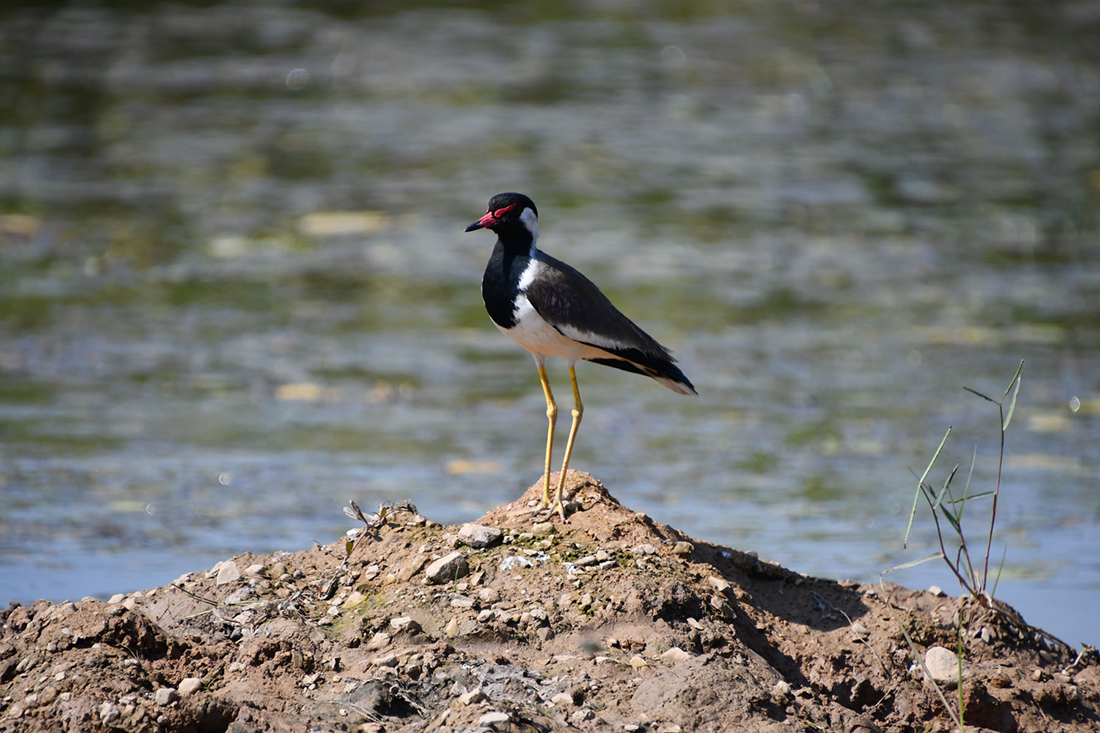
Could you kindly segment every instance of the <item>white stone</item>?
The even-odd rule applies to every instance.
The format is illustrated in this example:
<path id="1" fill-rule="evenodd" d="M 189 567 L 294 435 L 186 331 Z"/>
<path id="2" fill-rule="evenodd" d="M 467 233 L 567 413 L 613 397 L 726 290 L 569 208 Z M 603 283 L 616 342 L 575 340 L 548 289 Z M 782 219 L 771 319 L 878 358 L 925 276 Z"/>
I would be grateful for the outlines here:
<path id="1" fill-rule="evenodd" d="M 241 576 L 238 566 L 233 560 L 221 562 L 217 575 L 216 585 L 220 586 L 237 581 Z"/>
<path id="2" fill-rule="evenodd" d="M 436 584 L 449 582 L 465 576 L 469 573 L 469 565 L 461 552 L 455 551 L 431 563 L 424 572 L 429 583 Z"/>
<path id="3" fill-rule="evenodd" d="M 477 548 L 485 548 L 494 546 L 502 541 L 503 533 L 499 528 L 469 523 L 467 523 L 459 530 L 457 537 L 459 541 L 469 546 Z"/>
<path id="4" fill-rule="evenodd" d="M 682 662 L 692 658 L 691 654 L 678 647 L 673 646 L 661 654 L 661 659 L 667 663 L 674 664 Z"/>
<path id="5" fill-rule="evenodd" d="M 162 687 L 157 689 L 154 695 L 154 703 L 159 706 L 166 706 L 175 701 L 178 697 L 176 689 L 169 687 Z"/>
<path id="6" fill-rule="evenodd" d="M 491 711 L 481 716 L 478 720 L 478 725 L 495 728 L 498 726 L 507 726 L 511 721 L 510 715 L 506 712 L 502 711 Z"/>
<path id="7" fill-rule="evenodd" d="M 924 663 L 934 682 L 941 684 L 952 690 L 957 684 L 959 679 L 959 660 L 955 653 L 941 646 L 933 646 L 926 650 L 924 657 Z"/>
<path id="8" fill-rule="evenodd" d="M 200 678 L 194 677 L 183 678 L 178 687 L 178 692 L 181 697 L 187 697 L 199 691 L 202 686 L 202 682 Z"/>

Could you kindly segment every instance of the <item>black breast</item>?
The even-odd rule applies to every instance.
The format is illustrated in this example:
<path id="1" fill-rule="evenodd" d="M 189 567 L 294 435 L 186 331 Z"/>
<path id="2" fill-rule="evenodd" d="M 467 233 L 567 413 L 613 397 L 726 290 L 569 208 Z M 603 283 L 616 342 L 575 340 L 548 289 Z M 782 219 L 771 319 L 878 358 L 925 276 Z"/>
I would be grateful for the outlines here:
<path id="1" fill-rule="evenodd" d="M 516 325 L 515 312 L 515 300 L 518 294 L 518 284 L 521 276 L 530 263 L 530 258 L 526 253 L 520 254 L 507 250 L 498 239 L 485 271 L 482 283 L 482 296 L 490 318 L 500 327 L 510 329 Z"/>

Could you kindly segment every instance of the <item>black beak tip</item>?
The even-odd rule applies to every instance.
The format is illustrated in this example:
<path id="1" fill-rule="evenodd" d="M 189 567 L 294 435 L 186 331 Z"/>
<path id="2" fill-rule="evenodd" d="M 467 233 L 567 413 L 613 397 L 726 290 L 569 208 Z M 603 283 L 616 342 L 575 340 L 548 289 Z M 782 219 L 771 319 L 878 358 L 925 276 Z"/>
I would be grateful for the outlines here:
<path id="1" fill-rule="evenodd" d="M 464 232 L 469 232 L 477 230 L 483 228 L 479 222 L 474 222 L 465 228 Z"/>

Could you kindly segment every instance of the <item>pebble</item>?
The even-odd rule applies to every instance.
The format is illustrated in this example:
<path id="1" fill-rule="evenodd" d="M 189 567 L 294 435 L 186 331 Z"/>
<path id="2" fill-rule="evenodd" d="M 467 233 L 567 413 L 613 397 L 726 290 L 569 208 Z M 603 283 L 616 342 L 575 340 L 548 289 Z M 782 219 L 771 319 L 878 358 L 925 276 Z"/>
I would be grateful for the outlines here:
<path id="1" fill-rule="evenodd" d="M 126 598 L 126 594 L 120 593 L 116 593 L 109 599 L 108 604 L 112 605 L 121 603 Z"/>
<path id="2" fill-rule="evenodd" d="M 154 703 L 158 706 L 165 707 L 178 699 L 178 695 L 175 688 L 167 687 L 162 687 L 157 689 L 154 695 Z"/>
<path id="3" fill-rule="evenodd" d="M 574 724 L 594 719 L 595 715 L 590 709 L 581 709 L 574 712 L 570 717 L 571 722 Z"/>
<path id="4" fill-rule="evenodd" d="M 457 608 L 471 608 L 475 605 L 473 599 L 462 595 L 457 594 L 451 598 L 451 606 Z"/>
<path id="5" fill-rule="evenodd" d="M 508 726 L 511 721 L 510 715 L 506 712 L 502 711 L 491 711 L 481 716 L 478 720 L 478 725 L 495 728 L 498 726 Z"/>
<path id="6" fill-rule="evenodd" d="M 855 621 L 850 627 L 850 631 L 855 639 L 860 640 L 867 638 L 869 634 L 867 627 L 861 621 Z"/>
<path id="7" fill-rule="evenodd" d="M 694 551 L 694 547 L 692 543 L 685 541 L 681 541 L 676 543 L 672 550 L 672 554 L 682 557 L 689 556 Z"/>
<path id="8" fill-rule="evenodd" d="M 494 546 L 502 542 L 503 537 L 503 533 L 499 528 L 471 523 L 466 523 L 459 531 L 457 536 L 459 541 L 472 547 L 479 548 L 485 548 Z"/>
<path id="9" fill-rule="evenodd" d="M 58 692 L 57 688 L 51 685 L 42 689 L 38 696 L 39 704 L 42 705 L 50 705 L 58 698 Z"/>
<path id="10" fill-rule="evenodd" d="M 649 666 L 648 664 L 642 656 L 635 654 L 629 661 L 630 666 L 636 669 Z"/>
<path id="11" fill-rule="evenodd" d="M 241 576 L 238 566 L 233 560 L 223 561 L 218 571 L 216 583 L 219 586 L 228 584 L 239 580 Z"/>
<path id="12" fill-rule="evenodd" d="M 785 680 L 778 680 L 771 690 L 771 697 L 774 702 L 779 705 L 783 705 L 790 701 L 790 686 Z"/>
<path id="13" fill-rule="evenodd" d="M 636 546 L 631 550 L 634 555 L 654 555 L 657 551 L 653 545 L 648 543 L 644 543 Z"/>
<path id="14" fill-rule="evenodd" d="M 391 638 L 390 634 L 383 632 L 376 632 L 367 643 L 367 650 L 376 650 L 381 649 L 389 645 Z"/>
<path id="15" fill-rule="evenodd" d="M 264 571 L 265 567 L 262 563 L 254 563 L 246 568 L 246 574 L 251 575 L 257 576 L 261 575 Z"/>
<path id="16" fill-rule="evenodd" d="M 460 695 L 459 701 L 462 705 L 467 706 L 481 702 L 487 699 L 483 691 L 479 688 L 477 688 Z"/>
<path id="17" fill-rule="evenodd" d="M 491 609 L 484 609 L 479 612 L 477 619 L 478 623 L 486 623 L 492 619 L 495 615 L 495 612 Z"/>
<path id="18" fill-rule="evenodd" d="M 933 681 L 952 689 L 957 685 L 959 677 L 959 660 L 955 653 L 941 646 L 933 646 L 926 650 L 924 657 L 924 663 Z"/>
<path id="19" fill-rule="evenodd" d="M 934 596 L 939 597 L 945 597 L 946 593 L 937 585 L 933 585 L 928 588 L 928 592 Z"/>
<path id="20" fill-rule="evenodd" d="M 531 532 L 535 535 L 543 535 L 552 534 L 556 531 L 553 522 L 537 522 L 532 525 Z M 521 533 L 520 540 L 524 539 Z"/>
<path id="21" fill-rule="evenodd" d="M 100 706 L 98 711 L 101 723 L 105 725 L 110 726 L 119 721 L 121 717 L 121 711 L 118 706 L 110 702 L 103 702 Z"/>
<path id="22" fill-rule="evenodd" d="M 187 677 L 181 681 L 178 688 L 178 692 L 181 697 L 187 697 L 197 692 L 201 689 L 202 683 L 201 679 L 197 677 Z"/>
<path id="23" fill-rule="evenodd" d="M 730 583 L 724 579 L 716 576 L 710 576 L 707 580 L 711 587 L 719 593 L 724 593 L 732 587 Z"/>
<path id="24" fill-rule="evenodd" d="M 411 634 L 421 630 L 421 625 L 408 615 L 394 618 L 390 620 L 389 624 L 392 629 L 399 631 L 407 631 Z"/>
<path id="25" fill-rule="evenodd" d="M 558 707 L 563 707 L 567 706 L 572 707 L 574 704 L 574 699 L 569 693 L 561 692 L 554 695 L 551 700 L 552 704 Z"/>
<path id="26" fill-rule="evenodd" d="M 494 587 L 486 587 L 478 591 L 478 598 L 485 603 L 495 603 L 499 598 L 499 593 Z"/>
<path id="27" fill-rule="evenodd" d="M 387 654 L 383 654 L 376 657 L 372 660 L 372 664 L 377 667 L 396 667 L 398 662 L 397 654 L 389 653 Z"/>
<path id="28" fill-rule="evenodd" d="M 588 555 L 577 559 L 574 562 L 574 564 L 582 567 L 596 564 L 598 562 L 597 558 L 593 555 Z"/>
<path id="29" fill-rule="evenodd" d="M 693 655 L 676 646 L 673 646 L 661 654 L 661 659 L 667 663 L 674 664 L 682 662 L 692 658 Z"/>
<path id="30" fill-rule="evenodd" d="M 424 572 L 428 582 L 434 584 L 446 583 L 469 574 L 469 565 L 461 552 L 455 551 L 431 563 Z"/>

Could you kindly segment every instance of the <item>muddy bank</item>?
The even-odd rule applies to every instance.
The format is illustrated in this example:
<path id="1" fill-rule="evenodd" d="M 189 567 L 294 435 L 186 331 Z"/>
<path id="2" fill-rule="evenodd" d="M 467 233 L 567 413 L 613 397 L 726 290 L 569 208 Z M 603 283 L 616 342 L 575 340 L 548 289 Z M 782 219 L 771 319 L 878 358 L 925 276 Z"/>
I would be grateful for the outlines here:
<path id="1" fill-rule="evenodd" d="M 950 705 L 959 704 L 957 650 L 962 649 L 962 705 L 968 731 L 1094 731 L 1100 726 L 1100 671 L 1094 651 L 1083 656 L 1031 628 L 1013 612 L 931 593 L 806 577 L 743 552 L 699 541 L 621 506 L 595 479 L 573 472 L 569 484 L 579 505 L 568 523 L 535 521 L 527 509 L 539 488 L 475 521 L 477 528 L 442 526 L 407 509 L 395 509 L 356 543 L 349 557 L 345 540 L 299 552 L 236 556 L 205 572 L 187 574 L 168 586 L 115 598 L 18 607 L 5 612 L 0 647 L 0 730 L 262 731 L 343 730 L 349 731 L 618 729 L 632 731 L 950 730 L 954 726 L 925 672 L 938 676 Z"/>

